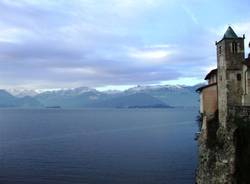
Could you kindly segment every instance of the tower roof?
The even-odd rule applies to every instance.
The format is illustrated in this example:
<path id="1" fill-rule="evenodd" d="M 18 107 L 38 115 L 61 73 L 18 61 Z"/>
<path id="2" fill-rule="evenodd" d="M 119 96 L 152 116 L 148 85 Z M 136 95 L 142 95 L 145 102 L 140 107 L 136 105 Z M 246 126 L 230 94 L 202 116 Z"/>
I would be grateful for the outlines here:
<path id="1" fill-rule="evenodd" d="M 225 33 L 223 38 L 225 39 L 226 38 L 238 38 L 237 34 L 235 33 L 231 26 L 230 25 Z"/>

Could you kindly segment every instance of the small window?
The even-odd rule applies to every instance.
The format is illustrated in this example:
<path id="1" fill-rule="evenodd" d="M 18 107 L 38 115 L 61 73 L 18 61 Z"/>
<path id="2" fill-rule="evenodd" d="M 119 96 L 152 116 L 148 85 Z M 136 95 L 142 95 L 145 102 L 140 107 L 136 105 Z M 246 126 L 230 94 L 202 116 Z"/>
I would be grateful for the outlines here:
<path id="1" fill-rule="evenodd" d="M 240 81 L 241 81 L 241 74 L 237 74 L 237 80 Z"/>
<path id="2" fill-rule="evenodd" d="M 222 52 L 222 48 L 223 47 L 219 46 L 218 51 L 219 54 L 223 53 Z"/>
<path id="3" fill-rule="evenodd" d="M 237 43 L 237 53 L 240 53 L 241 51 L 240 43 Z"/>

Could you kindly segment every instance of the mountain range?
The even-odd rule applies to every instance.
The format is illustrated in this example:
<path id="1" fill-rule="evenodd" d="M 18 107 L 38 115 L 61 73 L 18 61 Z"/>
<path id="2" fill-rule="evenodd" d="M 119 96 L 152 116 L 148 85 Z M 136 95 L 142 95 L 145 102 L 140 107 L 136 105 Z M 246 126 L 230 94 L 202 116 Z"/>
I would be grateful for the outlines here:
<path id="1" fill-rule="evenodd" d="M 71 89 L 66 89 L 50 91 L 38 92 L 31 90 L 18 90 L 16 89 L 0 90 L 0 107 L 5 108 L 12 108 L 10 107 L 19 108 L 157 108 L 180 107 L 198 107 L 198 95 L 195 91 L 201 84 L 193 86 L 173 85 L 143 86 L 137 86 L 124 91 L 98 91 L 98 90 L 86 87 L 82 87 Z"/>

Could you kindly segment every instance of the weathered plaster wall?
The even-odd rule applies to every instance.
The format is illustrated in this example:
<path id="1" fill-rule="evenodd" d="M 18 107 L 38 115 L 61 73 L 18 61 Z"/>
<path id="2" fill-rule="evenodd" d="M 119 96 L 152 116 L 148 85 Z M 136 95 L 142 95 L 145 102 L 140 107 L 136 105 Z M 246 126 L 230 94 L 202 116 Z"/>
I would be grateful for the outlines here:
<path id="1" fill-rule="evenodd" d="M 212 75 L 208 81 L 208 84 L 212 84 L 217 82 L 217 74 L 213 74 L 215 75 Z"/>
<path id="2" fill-rule="evenodd" d="M 215 112 L 218 108 L 217 107 L 217 85 L 212 85 L 214 86 L 210 86 L 202 90 L 201 95 L 202 101 L 201 105 L 203 106 L 202 108 L 204 115 L 207 115 L 208 116 L 215 113 Z"/>

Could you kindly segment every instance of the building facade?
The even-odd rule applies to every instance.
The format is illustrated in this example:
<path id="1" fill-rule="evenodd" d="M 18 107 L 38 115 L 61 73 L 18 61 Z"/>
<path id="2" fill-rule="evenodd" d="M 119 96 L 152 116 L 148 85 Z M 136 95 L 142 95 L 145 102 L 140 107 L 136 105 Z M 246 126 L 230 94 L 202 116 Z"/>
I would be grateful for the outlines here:
<path id="1" fill-rule="evenodd" d="M 213 115 L 218 109 L 220 122 L 225 125 L 226 123 L 227 112 L 228 106 L 236 106 L 234 105 L 243 106 L 250 105 L 250 93 L 249 95 L 250 87 L 250 57 L 245 59 L 245 55 L 244 42 L 245 36 L 239 37 L 234 31 L 231 27 L 229 27 L 223 37 L 219 42 L 216 42 L 217 52 L 217 68 L 209 72 L 205 78 L 208 84 L 196 90 L 200 93 L 200 113 L 207 117 Z"/>
<path id="2" fill-rule="evenodd" d="M 219 42 L 216 42 L 217 60 L 217 68 L 209 72 L 205 78 L 208 84 L 196 90 L 200 93 L 200 110 L 202 121 L 201 131 L 198 140 L 199 152 L 198 165 L 196 179 L 196 184 L 210 184 L 214 183 L 219 184 L 239 184 L 250 183 L 250 177 L 249 173 L 250 169 L 250 99 L 250 54 L 245 60 L 245 53 L 244 42 L 245 36 L 239 37 L 230 26 L 228 28 L 223 37 Z"/>

